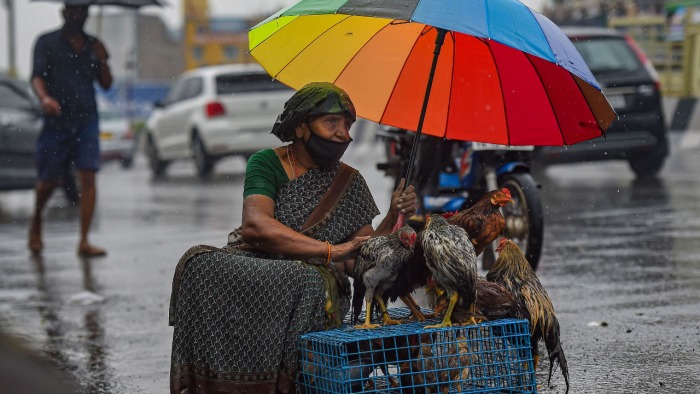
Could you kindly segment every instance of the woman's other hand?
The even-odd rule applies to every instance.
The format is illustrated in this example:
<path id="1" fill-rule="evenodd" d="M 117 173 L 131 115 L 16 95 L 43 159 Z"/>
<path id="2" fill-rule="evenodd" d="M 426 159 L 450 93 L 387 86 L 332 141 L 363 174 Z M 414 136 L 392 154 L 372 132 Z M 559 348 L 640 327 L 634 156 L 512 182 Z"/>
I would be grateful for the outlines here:
<path id="1" fill-rule="evenodd" d="M 372 237 L 368 236 L 359 236 L 352 239 L 351 241 L 331 246 L 331 260 L 337 262 L 342 262 L 348 260 L 354 259 L 359 251 L 360 247 L 368 240 Z"/>
<path id="2" fill-rule="evenodd" d="M 403 214 L 407 217 L 410 217 L 414 215 L 417 209 L 417 199 L 414 187 L 413 185 L 409 185 L 404 189 L 406 182 L 405 178 L 402 178 L 397 188 L 392 194 L 390 211 L 399 214 Z"/>

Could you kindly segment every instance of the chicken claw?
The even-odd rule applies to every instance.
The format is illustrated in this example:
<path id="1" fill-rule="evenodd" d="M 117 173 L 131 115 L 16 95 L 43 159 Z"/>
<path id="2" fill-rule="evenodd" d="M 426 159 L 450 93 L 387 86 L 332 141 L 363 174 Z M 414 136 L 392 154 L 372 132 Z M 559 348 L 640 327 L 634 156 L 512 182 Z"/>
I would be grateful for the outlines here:
<path id="1" fill-rule="evenodd" d="M 355 325 L 354 328 L 357 329 L 374 329 L 379 328 L 382 326 L 378 324 L 372 324 L 371 321 L 371 302 L 369 301 L 367 302 L 366 303 L 366 310 L 365 323 L 361 325 Z"/>

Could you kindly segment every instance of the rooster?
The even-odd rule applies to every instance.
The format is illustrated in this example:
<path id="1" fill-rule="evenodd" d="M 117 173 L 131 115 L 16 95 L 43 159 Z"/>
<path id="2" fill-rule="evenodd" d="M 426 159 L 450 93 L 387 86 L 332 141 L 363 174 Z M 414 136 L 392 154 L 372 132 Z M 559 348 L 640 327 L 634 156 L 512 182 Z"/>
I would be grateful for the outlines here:
<path id="1" fill-rule="evenodd" d="M 386 309 L 385 300 L 383 293 L 392 288 L 402 268 L 412 257 L 417 235 L 411 226 L 403 226 L 398 231 L 385 236 L 376 237 L 369 240 L 361 247 L 354 266 L 353 276 L 355 280 L 353 300 L 354 316 L 354 322 L 358 319 L 361 308 L 362 298 L 366 303 L 365 323 L 354 328 L 368 329 L 380 327 L 370 323 L 372 300 L 376 300 L 381 310 L 384 325 L 399 324 L 399 322 L 390 318 Z"/>
<path id="2" fill-rule="evenodd" d="M 476 255 L 479 256 L 488 245 L 502 235 L 506 227 L 504 218 L 500 211 L 500 207 L 510 202 L 513 202 L 510 192 L 506 187 L 499 190 L 495 190 L 487 193 L 474 204 L 470 207 L 454 214 L 448 214 L 448 222 L 466 230 L 474 246 Z"/>
<path id="3" fill-rule="evenodd" d="M 545 343 L 550 361 L 548 382 L 551 381 L 552 371 L 555 359 L 559 364 L 566 383 L 566 392 L 569 392 L 568 368 L 560 340 L 560 327 L 551 300 L 522 252 L 516 244 L 505 238 L 500 241 L 496 251 L 499 255 L 486 277 L 490 281 L 499 283 L 508 289 L 517 305 L 517 309 L 522 315 L 516 317 L 529 320 L 530 325 L 531 343 L 535 369 L 539 360 L 538 343 L 541 338 Z"/>
<path id="4" fill-rule="evenodd" d="M 454 307 L 459 297 L 463 297 L 470 313 L 475 313 L 477 270 L 475 249 L 466 231 L 462 228 L 448 223 L 446 219 L 439 215 L 428 215 L 426 219 L 426 227 L 422 234 L 421 241 L 427 265 L 437 285 L 446 291 L 450 302 L 442 322 L 434 326 L 426 326 L 426 328 L 433 328 L 448 327 L 452 325 L 450 318 Z M 476 324 L 476 319 L 472 316 L 468 319 L 467 324 Z"/>

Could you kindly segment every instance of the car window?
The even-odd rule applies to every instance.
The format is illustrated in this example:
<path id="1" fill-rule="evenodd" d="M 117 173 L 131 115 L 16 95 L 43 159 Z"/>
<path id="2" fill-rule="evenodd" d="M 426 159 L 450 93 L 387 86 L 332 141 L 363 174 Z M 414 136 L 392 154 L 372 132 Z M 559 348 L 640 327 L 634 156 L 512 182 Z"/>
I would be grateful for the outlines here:
<path id="1" fill-rule="evenodd" d="M 0 82 L 0 107 L 5 108 L 19 109 L 23 110 L 27 110 L 32 108 L 32 104 L 30 100 L 25 96 L 21 94 L 13 87 L 5 83 Z"/>
<path id="2" fill-rule="evenodd" d="M 192 77 L 192 78 L 185 80 L 183 84 L 183 88 L 180 100 L 184 100 L 196 97 L 202 93 L 203 89 L 203 81 L 202 77 Z"/>
<path id="3" fill-rule="evenodd" d="M 643 66 L 633 51 L 624 39 L 612 37 L 602 37 L 600 38 L 574 38 L 572 42 L 583 58 L 586 63 L 594 74 L 616 72 L 631 72 L 639 70 Z"/>
<path id="4" fill-rule="evenodd" d="M 222 75 L 216 77 L 216 90 L 217 94 L 230 94 L 263 91 L 284 90 L 286 89 L 291 89 L 279 81 L 272 79 L 269 75 L 260 73 L 262 74 L 250 74 L 238 75 L 234 74 Z"/>
<path id="5" fill-rule="evenodd" d="M 201 76 L 196 76 L 176 81 L 166 97 L 165 103 L 170 104 L 196 97 L 202 93 L 203 89 L 203 80 Z"/>
<path id="6" fill-rule="evenodd" d="M 184 85 L 183 80 L 177 80 L 171 88 L 168 93 L 164 101 L 165 104 L 170 104 L 176 102 L 181 95 Z"/>

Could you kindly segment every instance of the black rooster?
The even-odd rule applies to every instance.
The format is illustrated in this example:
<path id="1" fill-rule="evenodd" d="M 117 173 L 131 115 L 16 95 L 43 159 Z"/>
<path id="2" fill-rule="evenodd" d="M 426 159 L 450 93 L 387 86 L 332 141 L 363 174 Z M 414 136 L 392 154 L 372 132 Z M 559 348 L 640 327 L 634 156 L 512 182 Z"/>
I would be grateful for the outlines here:
<path id="1" fill-rule="evenodd" d="M 462 228 L 448 223 L 446 219 L 439 215 L 428 215 L 426 219 L 426 226 L 421 239 L 427 265 L 430 270 L 437 285 L 446 291 L 449 299 L 449 305 L 441 324 L 425 327 L 430 328 L 448 327 L 452 325 L 450 318 L 454 307 L 461 295 L 471 314 L 475 312 L 477 272 L 476 256 L 475 249 L 466 231 Z M 467 324 L 476 324 L 476 319 L 472 316 L 468 319 Z"/>
<path id="2" fill-rule="evenodd" d="M 516 244 L 509 240 L 503 238 L 495 251 L 500 254 L 486 276 L 489 281 L 500 283 L 507 288 L 517 305 L 516 311 L 523 315 L 516 317 L 528 320 L 530 324 L 531 342 L 534 364 L 536 369 L 539 360 L 538 343 L 541 338 L 545 342 L 550 362 L 549 375 L 548 381 L 551 381 L 552 371 L 555 359 L 559 364 L 567 386 L 566 393 L 569 389 L 568 368 L 560 340 L 560 327 L 551 300 L 522 252 Z"/>
<path id="3" fill-rule="evenodd" d="M 382 312 L 383 324 L 399 324 L 399 322 L 391 319 L 386 309 L 384 293 L 393 287 L 403 266 L 412 258 L 416 237 L 415 230 L 409 226 L 403 226 L 398 231 L 386 236 L 376 237 L 369 240 L 362 246 L 355 262 L 353 277 L 355 281 L 353 298 L 354 322 L 358 319 L 361 309 L 361 304 L 363 297 L 366 303 L 366 315 L 364 325 L 354 326 L 358 328 L 376 328 L 380 325 L 370 324 L 372 300 L 376 300 Z"/>

